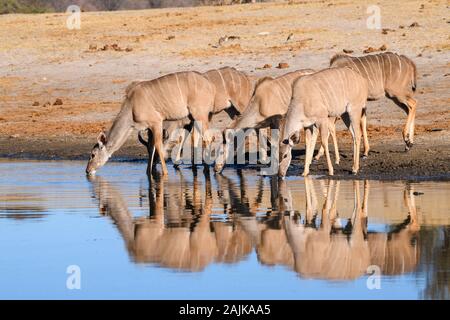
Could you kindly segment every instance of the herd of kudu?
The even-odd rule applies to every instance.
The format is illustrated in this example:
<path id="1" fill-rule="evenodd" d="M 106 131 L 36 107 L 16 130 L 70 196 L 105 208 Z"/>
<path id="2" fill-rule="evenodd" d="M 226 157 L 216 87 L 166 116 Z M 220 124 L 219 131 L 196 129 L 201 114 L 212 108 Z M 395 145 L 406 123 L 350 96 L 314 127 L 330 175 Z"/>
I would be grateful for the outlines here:
<path id="1" fill-rule="evenodd" d="M 417 72 L 415 64 L 405 56 L 389 52 L 358 57 L 338 54 L 331 59 L 329 68 L 316 72 L 310 69 L 294 71 L 276 78 L 266 77 L 259 79 L 230 67 L 223 68 L 202 73 L 192 71 L 169 74 L 153 80 L 134 82 L 128 86 L 121 110 L 107 133 L 102 132 L 92 151 L 86 171 L 88 175 L 95 174 L 96 170 L 105 164 L 114 152 L 122 146 L 132 132 L 138 132 L 140 141 L 147 146 L 149 153 L 149 171 L 151 175 L 155 151 L 161 161 L 162 173 L 167 176 L 164 145 L 166 132 L 182 127 L 187 127 L 191 130 L 192 142 L 195 148 L 199 142 L 208 146 L 216 139 L 207 133 L 212 116 L 224 111 L 233 119 L 227 129 L 255 129 L 268 128 L 280 130 L 280 141 L 276 142 L 279 152 L 278 176 L 285 177 L 291 161 L 291 151 L 294 145 L 299 143 L 301 130 L 305 130 L 306 155 L 303 176 L 308 175 L 319 131 L 321 138 L 321 146 L 316 159 L 325 153 L 329 174 L 334 175 L 328 145 L 328 137 L 332 135 L 336 155 L 335 162 L 340 162 L 335 130 L 335 121 L 341 118 L 350 131 L 353 139 L 353 162 L 352 171 L 355 175 L 359 169 L 360 140 L 363 135 L 364 156 L 368 156 L 369 152 L 366 123 L 366 101 L 379 99 L 384 96 L 391 99 L 407 113 L 407 120 L 403 130 L 403 137 L 407 150 L 412 147 L 414 139 L 414 123 L 417 103 L 413 96 L 416 89 Z M 215 161 L 215 171 L 220 173 L 225 163 L 227 138 L 224 133 L 222 149 Z M 140 135 L 148 130 L 148 142 Z M 183 146 L 186 135 L 180 140 Z"/>

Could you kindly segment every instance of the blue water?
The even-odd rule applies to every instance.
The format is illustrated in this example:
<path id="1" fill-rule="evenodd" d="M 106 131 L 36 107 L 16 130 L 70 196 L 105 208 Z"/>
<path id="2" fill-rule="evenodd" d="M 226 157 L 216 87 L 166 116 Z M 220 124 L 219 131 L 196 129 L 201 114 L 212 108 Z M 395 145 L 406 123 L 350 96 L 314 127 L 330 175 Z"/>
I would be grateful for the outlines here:
<path id="1" fill-rule="evenodd" d="M 322 214 L 326 200 L 333 198 L 336 191 L 336 182 L 290 177 L 283 186 L 270 179 L 259 177 L 256 171 L 225 170 L 222 178 L 211 173 L 206 177 L 200 169 L 196 179 L 190 169 L 182 167 L 181 174 L 171 169 L 167 180 L 157 178 L 149 185 L 145 172 L 145 165 L 137 163 L 110 163 L 97 173 L 97 179 L 88 181 L 84 174 L 84 162 L 8 162 L 0 162 L 0 299 L 353 299 L 412 299 L 449 298 L 449 213 L 447 200 L 450 193 L 449 183 L 362 182 L 340 181 L 336 207 L 342 226 L 332 229 L 330 240 L 323 241 L 327 249 L 335 242 L 355 260 L 366 261 L 358 274 L 338 261 L 334 267 L 343 270 L 341 276 L 330 276 L 334 272 L 315 270 L 314 254 L 307 250 L 315 244 L 309 241 L 302 252 L 302 236 L 289 238 L 289 229 L 310 222 L 303 230 L 315 234 L 325 220 Z M 367 233 L 389 234 L 391 243 L 381 242 L 392 253 L 381 268 L 380 289 L 368 289 L 366 266 L 373 264 L 370 237 L 360 238 L 361 251 L 347 249 L 344 239 L 356 244 L 356 226 L 349 232 L 343 229 L 347 220 L 354 218 L 356 190 L 360 192 L 360 209 L 367 190 Z M 69 289 L 67 267 L 78 265 L 80 289 Z M 160 243 L 139 238 L 140 226 L 144 226 L 145 238 L 161 232 Z M 284 258 L 275 258 L 277 250 L 269 250 L 271 239 L 275 247 L 284 247 Z M 227 241 L 229 260 L 220 258 L 220 245 Z M 236 237 L 234 241 L 218 235 L 220 227 Z M 165 198 L 156 210 L 150 200 L 153 196 Z M 415 225 L 406 220 L 412 211 L 418 217 Z M 274 230 L 281 241 L 277 242 L 267 235 Z M 308 266 L 307 259 L 311 261 L 313 271 L 304 271 Z M 359 222 L 362 211 L 357 213 L 353 225 Z M 420 190 L 424 195 L 414 196 L 412 190 Z M 313 223 L 309 211 L 318 216 Z M 171 249 L 181 253 L 171 257 Z M 307 204 L 306 197 L 317 199 Z M 403 267 L 392 266 L 403 262 Z"/>

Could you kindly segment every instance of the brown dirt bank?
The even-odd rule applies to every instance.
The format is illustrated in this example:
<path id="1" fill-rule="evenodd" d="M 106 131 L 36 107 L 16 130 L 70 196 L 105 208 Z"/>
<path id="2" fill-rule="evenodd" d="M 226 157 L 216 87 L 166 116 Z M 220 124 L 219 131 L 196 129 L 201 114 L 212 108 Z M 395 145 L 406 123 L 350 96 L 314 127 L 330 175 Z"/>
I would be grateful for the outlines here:
<path id="1" fill-rule="evenodd" d="M 417 64 L 418 76 L 416 131 L 415 147 L 408 153 L 403 153 L 401 129 L 406 120 L 405 113 L 386 98 L 368 104 L 369 137 L 373 152 L 368 160 L 362 163 L 361 177 L 395 178 L 416 177 L 427 178 L 448 177 L 450 158 L 450 52 L 448 31 L 447 2 L 442 0 L 424 2 L 420 0 L 378 1 L 382 16 L 382 30 L 368 29 L 366 24 L 368 3 L 339 1 L 294 1 L 225 7 L 206 7 L 132 11 L 83 13 L 81 30 L 67 30 L 65 21 L 67 17 L 64 13 L 31 15 L 3 15 L 0 19 L 0 156 L 12 158 L 57 159 L 86 159 L 99 131 L 108 128 L 119 110 L 125 87 L 133 80 L 155 78 L 163 74 L 185 70 L 203 71 L 228 65 L 257 76 L 275 76 L 301 68 L 321 69 L 327 67 L 331 56 L 346 49 L 360 56 L 367 47 L 379 48 L 384 44 L 388 50 L 407 55 Z M 351 161 L 349 134 L 340 125 L 339 146 L 347 157 L 340 166 L 335 168 L 336 176 L 346 178 Z M 132 138 L 112 159 L 144 159 L 147 151 Z M 304 156 L 295 159 L 292 173 L 299 173 Z M 323 161 L 312 168 L 312 174 L 325 173 Z M 219 45 L 219 39 L 225 36 L 235 36 L 234 40 Z M 286 69 L 274 68 L 282 61 L 290 67 Z M 212 127 L 223 127 L 219 120 Z M 267 63 L 275 67 L 261 68 Z"/>

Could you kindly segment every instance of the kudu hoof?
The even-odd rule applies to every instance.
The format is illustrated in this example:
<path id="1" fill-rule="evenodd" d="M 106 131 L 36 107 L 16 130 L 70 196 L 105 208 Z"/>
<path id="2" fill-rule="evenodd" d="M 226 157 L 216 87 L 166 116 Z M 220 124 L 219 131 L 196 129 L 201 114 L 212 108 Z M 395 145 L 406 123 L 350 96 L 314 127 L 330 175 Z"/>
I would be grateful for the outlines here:
<path id="1" fill-rule="evenodd" d="M 221 173 L 224 167 L 223 165 L 215 165 L 214 168 L 214 172 L 217 173 Z"/>
<path id="2" fill-rule="evenodd" d="M 406 141 L 405 152 L 407 152 L 413 147 L 413 143 L 409 141 Z"/>

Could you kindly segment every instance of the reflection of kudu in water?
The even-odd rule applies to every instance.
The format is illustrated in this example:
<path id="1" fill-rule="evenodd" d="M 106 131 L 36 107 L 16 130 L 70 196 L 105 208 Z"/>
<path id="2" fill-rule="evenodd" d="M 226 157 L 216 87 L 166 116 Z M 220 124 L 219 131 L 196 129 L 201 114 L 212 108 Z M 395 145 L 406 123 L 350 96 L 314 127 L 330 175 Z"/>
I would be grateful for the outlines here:
<path id="1" fill-rule="evenodd" d="M 354 181 L 354 207 L 352 216 L 344 228 L 340 228 L 338 224 L 336 203 L 339 195 L 339 182 L 330 181 L 326 191 L 324 203 L 322 209 L 320 226 L 316 228 L 315 221 L 317 217 L 317 199 L 312 181 L 308 177 L 305 181 L 306 201 L 306 212 L 305 223 L 300 223 L 298 217 L 294 215 L 285 219 L 285 227 L 288 241 L 293 253 L 293 259 L 287 255 L 282 263 L 291 267 L 303 277 L 318 278 L 341 280 L 357 278 L 365 273 L 369 265 L 379 265 L 383 274 L 397 274 L 412 271 L 417 264 L 417 249 L 411 242 L 418 230 L 417 217 L 412 192 L 405 196 L 410 212 L 407 220 L 389 233 L 367 233 L 366 227 L 367 223 L 369 184 L 365 180 L 363 202 L 361 207 L 360 199 L 359 182 Z M 290 211 L 289 205 L 292 201 L 290 194 L 285 181 L 281 181 L 280 190 L 280 200 L 287 205 L 286 210 Z"/>
<path id="2" fill-rule="evenodd" d="M 317 199 L 312 179 L 305 178 L 306 208 L 305 224 L 299 222 L 299 219 L 294 216 L 285 220 L 287 238 L 293 251 L 294 261 L 293 269 L 303 277 L 333 279 L 353 279 L 363 275 L 370 263 L 370 257 L 367 243 L 364 238 L 364 232 L 365 213 L 360 204 L 359 187 L 359 181 L 354 182 L 355 198 L 353 213 L 346 228 L 347 236 L 339 233 L 334 226 L 337 216 L 336 202 L 338 197 L 339 182 L 330 181 L 326 193 L 326 199 L 322 208 L 320 227 L 316 228 L 317 210 Z"/>
<path id="3" fill-rule="evenodd" d="M 179 270 L 200 271 L 213 261 L 234 263 L 240 260 L 251 252 L 252 244 L 249 237 L 240 225 L 217 222 L 211 222 L 210 218 L 213 200 L 209 173 L 205 177 L 205 189 L 202 193 L 200 179 L 194 175 L 193 189 L 189 183 L 184 182 L 183 176 L 179 173 L 180 179 L 174 182 L 163 178 L 153 180 L 149 190 L 150 217 L 133 218 L 118 190 L 100 177 L 93 179 L 94 190 L 99 202 L 100 212 L 111 217 L 123 237 L 130 254 L 136 262 L 155 263 L 162 266 Z"/>
<path id="4" fill-rule="evenodd" d="M 204 203 L 198 198 L 201 197 L 198 183 L 194 182 L 194 189 L 191 203 L 187 198 L 185 192 L 189 186 L 185 183 L 180 186 L 179 181 L 175 184 L 166 181 L 162 178 L 152 183 L 151 189 L 149 197 L 151 216 L 134 219 L 119 192 L 107 182 L 98 177 L 94 179 L 95 192 L 100 204 L 100 208 L 106 208 L 106 213 L 113 219 L 125 241 L 128 251 L 136 262 L 155 263 L 165 267 L 183 270 L 197 271 L 202 269 L 216 258 L 218 249 L 214 238 L 214 234 L 210 229 L 211 196 L 210 183 L 206 182 L 206 194 Z M 193 216 L 186 215 L 185 208 L 191 206 Z M 164 188 L 167 182 L 168 188 Z"/>
<path id="5" fill-rule="evenodd" d="M 257 215 L 260 206 L 264 199 L 264 177 L 258 176 L 257 191 L 253 198 L 251 197 L 249 185 L 245 176 L 238 169 L 239 184 L 222 175 L 217 175 L 218 184 L 221 191 L 225 194 L 226 204 L 230 205 L 228 213 L 233 214 L 233 219 L 237 220 L 236 225 L 241 226 L 250 242 L 251 245 L 255 247 L 258 258 L 261 263 L 269 265 L 283 264 L 284 261 L 288 261 L 292 255 L 288 242 L 286 240 L 286 235 L 281 223 L 280 210 L 279 208 L 283 208 L 283 204 L 278 202 L 278 177 L 272 177 L 270 181 L 270 202 L 271 208 L 267 211 L 265 216 Z M 250 247 L 247 253 L 250 253 L 252 247 Z"/>
<path id="6" fill-rule="evenodd" d="M 221 175 L 216 175 L 218 187 L 218 192 L 223 202 L 225 212 L 223 213 L 230 215 L 232 220 L 232 226 L 237 230 L 235 235 L 239 240 L 237 248 L 241 249 L 238 256 L 243 257 L 251 253 L 253 245 L 257 245 L 260 241 L 260 226 L 255 219 L 255 215 L 262 198 L 263 192 L 263 178 L 259 176 L 258 188 L 258 192 L 255 199 L 253 201 L 249 199 L 247 181 L 241 170 L 238 170 L 239 184 L 238 185 L 228 177 Z"/>
<path id="7" fill-rule="evenodd" d="M 417 246 L 414 242 L 418 229 L 417 215 L 412 190 L 405 191 L 405 200 L 409 210 L 408 219 L 387 233 L 367 232 L 367 223 L 369 188 L 368 182 L 364 182 L 364 195 L 361 202 L 359 181 L 354 182 L 354 206 L 352 216 L 343 228 L 339 222 L 337 206 L 340 181 L 321 181 L 325 200 L 321 205 L 314 186 L 314 180 L 305 179 L 306 210 L 303 216 L 296 210 L 288 183 L 272 177 L 270 181 L 270 194 L 266 190 L 263 177 L 257 177 L 255 181 L 238 171 L 237 180 L 221 175 L 215 175 L 218 189 L 214 190 L 208 172 L 204 180 L 195 174 L 192 182 L 187 181 L 179 170 L 176 180 L 156 177 L 151 183 L 149 193 L 150 216 L 134 218 L 118 190 L 99 177 L 92 179 L 101 214 L 108 215 L 116 224 L 130 254 L 135 262 L 152 263 L 177 270 L 200 271 L 212 262 L 235 263 L 247 257 L 255 247 L 259 262 L 266 265 L 285 265 L 295 270 L 301 277 L 332 279 L 354 279 L 365 274 L 368 265 L 378 265 L 384 274 L 396 274 L 413 271 L 418 262 Z M 227 220 L 211 220 L 213 209 L 221 200 Z M 262 203 L 268 204 L 271 208 L 264 209 Z M 249 186 L 256 185 L 256 190 Z"/>
<path id="8" fill-rule="evenodd" d="M 405 221 L 394 228 L 388 233 L 369 233 L 368 237 L 371 256 L 371 264 L 379 266 L 384 274 L 392 275 L 396 275 L 408 272 L 413 272 L 418 263 L 419 255 L 418 248 L 415 242 L 420 227 L 418 222 L 414 196 L 412 189 L 408 190 L 404 190 L 404 201 L 408 208 L 409 212 L 407 219 Z"/>

